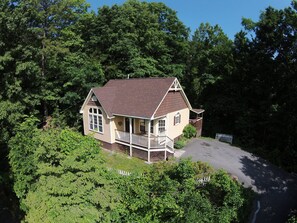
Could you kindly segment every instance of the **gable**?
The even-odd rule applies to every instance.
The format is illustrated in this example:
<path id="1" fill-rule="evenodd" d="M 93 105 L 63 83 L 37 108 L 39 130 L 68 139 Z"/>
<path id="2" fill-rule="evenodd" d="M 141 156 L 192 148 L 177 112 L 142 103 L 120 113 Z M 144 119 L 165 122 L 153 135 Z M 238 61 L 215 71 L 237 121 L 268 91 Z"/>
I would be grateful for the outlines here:
<path id="1" fill-rule="evenodd" d="M 92 94 L 87 103 L 87 105 L 92 106 L 97 106 L 98 108 L 98 106 L 102 107 L 96 96 L 93 94 Z"/>
<path id="2" fill-rule="evenodd" d="M 187 103 L 182 95 L 182 92 L 180 91 L 169 91 L 156 112 L 154 116 L 155 118 L 158 117 L 163 116 L 171 112 L 177 111 L 186 108 L 188 108 Z"/>

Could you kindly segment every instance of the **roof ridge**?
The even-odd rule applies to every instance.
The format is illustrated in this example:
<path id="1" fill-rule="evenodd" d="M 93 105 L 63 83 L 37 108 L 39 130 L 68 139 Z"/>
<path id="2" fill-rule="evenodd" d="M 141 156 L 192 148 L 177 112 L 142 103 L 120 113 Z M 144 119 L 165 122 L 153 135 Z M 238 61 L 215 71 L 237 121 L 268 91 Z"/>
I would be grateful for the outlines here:
<path id="1" fill-rule="evenodd" d="M 141 77 L 137 78 L 131 78 L 127 79 L 129 78 L 123 79 L 111 79 L 108 81 L 114 80 L 112 81 L 117 81 L 132 80 L 137 80 L 152 79 L 162 79 L 177 78 L 175 77 Z"/>

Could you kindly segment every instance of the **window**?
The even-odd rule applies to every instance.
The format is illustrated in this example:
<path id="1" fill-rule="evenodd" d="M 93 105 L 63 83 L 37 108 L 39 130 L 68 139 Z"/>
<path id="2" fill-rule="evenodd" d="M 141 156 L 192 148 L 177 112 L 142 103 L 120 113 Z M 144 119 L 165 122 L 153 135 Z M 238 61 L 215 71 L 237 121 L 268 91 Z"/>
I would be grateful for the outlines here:
<path id="1" fill-rule="evenodd" d="M 151 120 L 150 133 L 154 133 L 154 120 Z"/>
<path id="2" fill-rule="evenodd" d="M 181 120 L 181 115 L 182 114 L 178 113 L 174 116 L 174 125 L 176 125 L 180 124 Z"/>
<path id="3" fill-rule="evenodd" d="M 158 123 L 158 127 L 159 133 L 164 133 L 165 131 L 165 119 L 161 120 L 159 120 Z"/>
<path id="4" fill-rule="evenodd" d="M 145 134 L 145 120 L 141 119 L 143 120 L 140 120 L 140 132 L 143 134 Z"/>
<path id="5" fill-rule="evenodd" d="M 103 133 L 103 120 L 102 111 L 98 108 L 90 108 L 89 111 L 89 129 L 100 133 Z"/>
<path id="6" fill-rule="evenodd" d="M 93 94 L 91 98 L 91 101 L 97 101 L 97 99 L 95 95 Z"/>

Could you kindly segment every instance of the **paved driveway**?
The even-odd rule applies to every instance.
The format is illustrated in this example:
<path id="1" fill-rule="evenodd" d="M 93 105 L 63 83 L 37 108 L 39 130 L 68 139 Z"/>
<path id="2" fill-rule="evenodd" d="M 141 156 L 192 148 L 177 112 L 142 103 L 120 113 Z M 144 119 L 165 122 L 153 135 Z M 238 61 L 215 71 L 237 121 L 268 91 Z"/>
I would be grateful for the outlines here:
<path id="1" fill-rule="evenodd" d="M 239 181 L 246 187 L 251 187 L 258 194 L 256 198 L 260 203 L 260 209 L 256 217 L 256 222 L 263 223 L 267 222 L 272 223 L 277 223 L 286 222 L 287 217 L 290 209 L 297 209 L 297 177 L 290 174 L 262 159 L 240 149 L 215 140 L 198 138 L 192 141 L 182 150 L 177 152 L 177 156 L 184 157 L 192 157 L 193 161 L 202 161 L 207 162 L 217 169 L 223 169 L 233 175 L 237 176 Z M 257 208 L 255 204 L 255 209 Z"/>

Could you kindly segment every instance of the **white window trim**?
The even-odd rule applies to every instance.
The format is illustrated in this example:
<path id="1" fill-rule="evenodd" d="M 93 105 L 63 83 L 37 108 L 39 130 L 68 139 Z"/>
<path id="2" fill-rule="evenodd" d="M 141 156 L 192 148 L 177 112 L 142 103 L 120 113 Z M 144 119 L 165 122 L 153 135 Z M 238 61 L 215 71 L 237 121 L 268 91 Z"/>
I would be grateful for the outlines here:
<path id="1" fill-rule="evenodd" d="M 158 122 L 158 136 L 161 132 L 160 131 L 160 121 L 164 121 L 164 134 L 166 134 L 166 119 L 159 119 Z M 163 127 L 163 126 L 162 125 L 162 127 Z M 163 132 L 162 131 L 162 133 L 163 133 Z"/>
<path id="2" fill-rule="evenodd" d="M 181 122 L 181 116 L 180 112 L 179 112 L 175 114 L 174 119 L 174 124 L 175 126 L 180 124 Z M 176 121 L 177 119 L 178 121 L 179 122 Z"/>
<path id="3" fill-rule="evenodd" d="M 104 126 L 103 119 L 104 121 L 102 109 L 98 107 L 89 107 L 88 112 L 88 127 L 90 131 L 92 131 L 102 134 L 104 134 Z M 98 130 L 96 130 L 91 128 L 90 127 L 91 124 L 90 115 L 92 116 L 93 126 L 94 129 L 94 117 L 97 117 L 97 120 Z M 100 129 L 99 126 L 99 118 L 101 118 L 102 126 L 101 124 L 102 130 L 101 132 L 99 129 Z M 91 108 L 93 112 L 93 109 L 97 109 L 97 113 L 91 112 L 90 111 Z M 100 114 L 99 112 L 100 110 Z"/>

